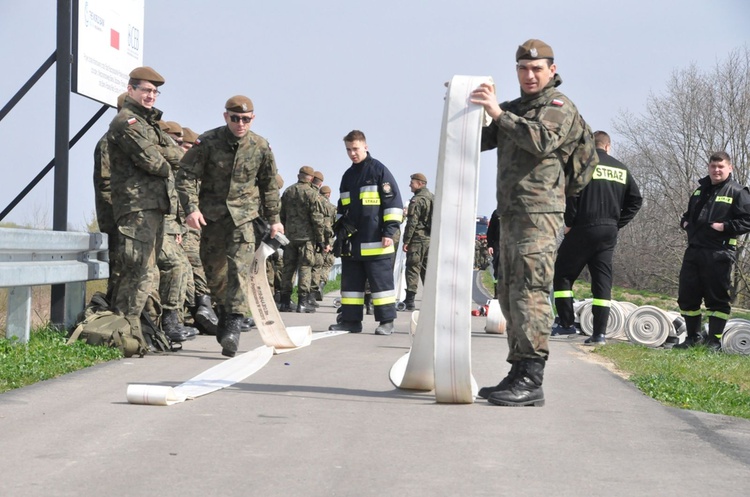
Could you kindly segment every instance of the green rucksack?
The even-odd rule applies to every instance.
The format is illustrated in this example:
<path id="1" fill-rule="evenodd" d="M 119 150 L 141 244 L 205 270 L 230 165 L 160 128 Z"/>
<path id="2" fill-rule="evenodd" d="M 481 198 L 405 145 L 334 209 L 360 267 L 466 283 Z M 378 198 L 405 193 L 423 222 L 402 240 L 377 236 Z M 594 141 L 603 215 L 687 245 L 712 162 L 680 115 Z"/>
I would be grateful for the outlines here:
<path id="1" fill-rule="evenodd" d="M 92 296 L 91 301 L 79 316 L 78 323 L 70 335 L 67 345 L 81 339 L 90 345 L 116 347 L 122 351 L 125 357 L 131 357 L 135 355 L 141 357 L 148 352 L 162 352 L 178 350 L 165 335 L 158 325 L 153 322 L 144 311 L 138 323 L 131 323 L 126 317 L 116 313 L 110 309 L 110 305 L 104 293 L 98 292 Z"/>
<path id="2" fill-rule="evenodd" d="M 589 183 L 598 164 L 598 155 L 596 151 L 595 141 L 592 130 L 579 113 L 578 117 L 580 126 L 583 132 L 579 138 L 575 143 L 575 147 L 567 159 L 565 165 L 564 170 L 566 178 L 566 187 L 565 192 L 566 196 L 573 196 L 581 192 L 585 186 Z"/>

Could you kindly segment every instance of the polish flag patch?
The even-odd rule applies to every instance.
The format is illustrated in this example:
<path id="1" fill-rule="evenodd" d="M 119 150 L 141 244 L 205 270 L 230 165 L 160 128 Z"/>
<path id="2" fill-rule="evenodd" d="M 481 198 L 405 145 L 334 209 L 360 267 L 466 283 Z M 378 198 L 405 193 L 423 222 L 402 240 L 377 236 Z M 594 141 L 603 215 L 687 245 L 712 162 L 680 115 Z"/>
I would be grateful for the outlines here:
<path id="1" fill-rule="evenodd" d="M 551 103 L 553 105 L 558 106 L 560 107 L 564 105 L 564 102 L 561 100 L 557 99 L 553 99 Z"/>
<path id="2" fill-rule="evenodd" d="M 128 125 L 132 125 L 136 123 L 137 121 L 137 119 L 135 118 L 131 118 L 127 120 Z"/>
<path id="3" fill-rule="evenodd" d="M 200 139 L 196 139 L 194 145 L 196 145 L 196 146 L 200 144 L 201 143 Z"/>

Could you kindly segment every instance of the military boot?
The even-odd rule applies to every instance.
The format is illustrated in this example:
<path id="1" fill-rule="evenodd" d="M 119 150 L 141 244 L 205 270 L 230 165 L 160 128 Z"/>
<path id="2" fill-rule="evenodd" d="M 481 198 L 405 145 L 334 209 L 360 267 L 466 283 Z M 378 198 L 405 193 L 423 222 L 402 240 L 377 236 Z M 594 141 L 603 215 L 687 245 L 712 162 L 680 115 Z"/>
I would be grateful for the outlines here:
<path id="1" fill-rule="evenodd" d="M 518 406 L 543 406 L 545 402 L 542 386 L 545 363 L 545 359 L 525 359 L 520 362 L 518 373 L 507 389 L 496 391 L 490 394 L 487 400 L 494 405 L 515 407 Z"/>
<path id="2" fill-rule="evenodd" d="M 194 328 L 185 328 L 179 321 L 177 311 L 172 309 L 164 309 L 163 311 L 161 324 L 163 333 L 173 342 L 185 342 L 183 341 L 194 339 L 196 334 Z"/>
<path id="3" fill-rule="evenodd" d="M 287 293 L 281 293 L 278 309 L 281 312 L 293 312 L 291 297 L 291 294 Z"/>
<path id="4" fill-rule="evenodd" d="M 404 302 L 406 311 L 411 311 L 415 310 L 415 300 L 416 292 L 407 291 L 406 296 Z"/>
<path id="5" fill-rule="evenodd" d="M 346 321 L 342 320 L 339 322 L 338 320 L 336 324 L 330 325 L 328 329 L 332 331 L 346 331 L 350 333 L 361 333 L 362 329 L 362 321 Z"/>
<path id="6" fill-rule="evenodd" d="M 227 322 L 227 314 L 223 306 L 219 306 L 218 311 L 219 323 L 218 321 L 216 339 L 219 344 L 220 344 L 224 335 L 226 331 Z"/>
<path id="7" fill-rule="evenodd" d="M 298 304 L 295 312 L 302 313 L 312 313 L 316 312 L 316 308 L 309 304 L 309 294 L 302 292 L 298 292 Z"/>
<path id="8" fill-rule="evenodd" d="M 241 322 L 240 327 L 241 332 L 249 332 L 254 326 L 255 328 L 255 322 L 253 318 L 251 317 L 244 317 Z"/>
<path id="9" fill-rule="evenodd" d="M 222 355 L 229 357 L 234 357 L 238 349 L 241 330 L 241 324 L 244 317 L 240 314 L 228 314 L 226 321 L 226 327 L 223 334 L 220 343 L 222 347 Z"/>
<path id="10" fill-rule="evenodd" d="M 196 295 L 195 304 L 194 320 L 205 334 L 212 335 L 216 335 L 219 319 L 213 309 L 211 299 L 209 295 Z"/>
<path id="11" fill-rule="evenodd" d="M 308 296 L 307 303 L 309 306 L 316 309 L 320 307 L 318 303 L 314 293 L 310 293 Z"/>
<path id="12" fill-rule="evenodd" d="M 509 372 L 504 379 L 501 380 L 496 386 L 488 387 L 484 387 L 479 390 L 478 395 L 480 397 L 486 399 L 494 392 L 507 389 L 515 379 L 519 371 L 520 367 L 520 361 L 513 361 L 511 364 L 511 368 Z"/>

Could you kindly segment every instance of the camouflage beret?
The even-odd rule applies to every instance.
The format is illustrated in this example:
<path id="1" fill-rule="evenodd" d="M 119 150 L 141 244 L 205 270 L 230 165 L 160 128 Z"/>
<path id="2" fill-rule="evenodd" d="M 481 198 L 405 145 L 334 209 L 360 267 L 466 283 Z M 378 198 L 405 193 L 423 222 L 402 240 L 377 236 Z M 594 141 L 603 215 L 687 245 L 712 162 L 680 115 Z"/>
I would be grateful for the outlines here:
<path id="1" fill-rule="evenodd" d="M 318 171 L 314 171 L 313 176 L 316 180 L 317 179 L 322 182 L 323 180 L 324 182 L 324 176 L 322 172 Z"/>
<path id="2" fill-rule="evenodd" d="M 283 188 L 284 182 L 284 181 L 281 175 L 277 173 L 276 176 L 276 180 L 278 188 L 279 189 Z"/>
<path id="3" fill-rule="evenodd" d="M 165 82 L 164 78 L 157 72 L 153 68 L 146 66 L 138 67 L 132 70 L 128 76 L 132 79 L 141 80 L 145 80 L 151 82 L 157 87 L 164 84 Z"/>
<path id="4" fill-rule="evenodd" d="M 516 61 L 524 59 L 530 60 L 539 59 L 554 59 L 554 54 L 552 48 L 543 41 L 536 39 L 530 39 L 518 47 L 516 54 Z"/>
<path id="5" fill-rule="evenodd" d="M 320 188 L 320 193 L 325 194 L 329 194 L 331 193 L 331 189 L 329 186 L 325 185 Z"/>
<path id="6" fill-rule="evenodd" d="M 427 180 L 424 174 L 420 173 L 415 173 L 410 176 L 410 179 L 413 179 L 427 183 Z"/>
<path id="7" fill-rule="evenodd" d="M 129 93 L 125 92 L 121 94 L 120 94 L 117 99 L 117 107 L 118 111 L 121 109 L 124 103 L 125 99 L 128 95 L 128 94 Z"/>
<path id="8" fill-rule="evenodd" d="M 191 129 L 187 127 L 182 127 L 183 133 L 183 142 L 187 143 L 194 144 L 197 138 L 198 138 L 198 134 L 196 133 Z"/>
<path id="9" fill-rule="evenodd" d="M 311 176 L 313 176 L 315 172 L 313 168 L 309 166 L 302 166 L 299 170 L 299 174 L 303 174 Z"/>
<path id="10" fill-rule="evenodd" d="M 252 101 L 247 97 L 241 95 L 237 95 L 228 99 L 225 105 L 225 109 L 228 111 L 243 113 L 254 112 L 254 107 Z"/>

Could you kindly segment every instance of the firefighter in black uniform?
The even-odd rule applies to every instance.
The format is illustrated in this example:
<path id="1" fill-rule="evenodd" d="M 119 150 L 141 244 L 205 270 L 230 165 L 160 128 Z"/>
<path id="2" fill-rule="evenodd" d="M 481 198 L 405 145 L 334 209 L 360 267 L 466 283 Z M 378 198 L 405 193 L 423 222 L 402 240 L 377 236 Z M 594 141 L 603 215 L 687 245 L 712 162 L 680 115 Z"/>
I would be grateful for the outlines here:
<path id="1" fill-rule="evenodd" d="M 708 318 L 708 346 L 715 350 L 720 349 L 723 331 L 731 310 L 730 297 L 732 267 L 736 258 L 736 238 L 750 231 L 750 191 L 732 178 L 733 167 L 729 155 L 724 152 L 715 152 L 710 157 L 708 166 L 709 174 L 700 180 L 698 188 L 690 196 L 687 212 L 682 215 L 681 226 L 687 233 L 688 245 L 683 258 L 679 279 L 678 304 L 686 325 L 687 336 L 684 342 L 674 348 L 686 348 L 703 343 L 704 339 L 700 332 L 701 326 L 701 301 L 705 301 Z"/>
<path id="2" fill-rule="evenodd" d="M 355 333 L 362 332 L 363 307 L 365 296 L 365 282 L 369 280 L 375 319 L 380 322 L 374 333 L 381 335 L 390 335 L 393 330 L 393 321 L 396 317 L 395 296 L 392 261 L 395 250 L 393 239 L 403 219 L 403 205 L 396 181 L 390 171 L 381 163 L 369 154 L 364 133 L 355 129 L 344 137 L 347 153 L 353 163 L 342 177 L 337 211 L 336 234 L 334 253 L 342 260 L 341 301 L 341 321 L 329 327 L 330 330 L 343 330 Z"/>
<path id="3" fill-rule="evenodd" d="M 598 130 L 594 135 L 599 161 L 591 181 L 578 195 L 567 199 L 565 215 L 565 236 L 558 251 L 553 282 L 555 303 L 560 322 L 552 329 L 551 336 L 575 334 L 572 285 L 586 265 L 590 269 L 593 298 L 593 335 L 584 342 L 589 345 L 605 344 L 605 334 L 610 313 L 613 257 L 619 231 L 632 220 L 642 205 L 642 198 L 636 183 L 627 167 L 609 155 L 611 144 L 609 134 Z"/>

